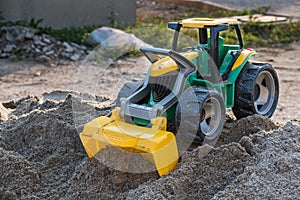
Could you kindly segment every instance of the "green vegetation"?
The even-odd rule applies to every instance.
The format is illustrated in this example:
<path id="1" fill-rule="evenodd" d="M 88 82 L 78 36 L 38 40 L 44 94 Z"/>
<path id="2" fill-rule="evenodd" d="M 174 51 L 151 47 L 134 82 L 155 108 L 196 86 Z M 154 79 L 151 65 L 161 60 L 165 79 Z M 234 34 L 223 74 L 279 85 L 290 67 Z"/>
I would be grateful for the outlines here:
<path id="1" fill-rule="evenodd" d="M 95 29 L 100 27 L 95 25 L 96 26 L 84 26 L 78 27 L 64 28 L 59 30 L 55 30 L 50 28 L 45 29 L 41 29 L 41 33 L 45 33 L 61 41 L 74 42 L 78 44 L 80 44 L 87 45 L 85 41 L 89 34 L 91 32 Z"/>
<path id="2" fill-rule="evenodd" d="M 168 21 L 176 21 L 184 18 L 193 17 L 225 17 L 237 15 L 249 15 L 250 17 L 254 14 L 266 13 L 271 7 L 258 7 L 252 10 L 244 10 L 241 12 L 222 10 L 209 11 L 209 9 L 202 9 L 183 7 L 176 7 L 176 5 L 170 15 L 165 16 L 164 13 L 156 15 L 146 15 L 142 17 L 138 17 L 136 25 L 125 29 L 125 31 L 134 33 L 138 37 L 155 46 L 170 48 L 172 37 L 172 32 L 167 31 L 165 28 Z M 269 46 L 278 46 L 285 45 L 292 42 L 300 40 L 300 22 L 294 23 L 290 22 L 278 24 L 259 23 L 249 22 L 250 23 L 241 24 L 241 27 L 246 47 Z M 40 19 L 36 20 L 33 19 L 28 22 L 24 21 L 11 22 L 4 19 L 0 12 L 0 27 L 5 26 L 20 25 L 34 28 L 38 30 L 40 34 L 45 33 L 61 41 L 74 42 L 80 44 L 86 45 L 85 40 L 90 32 L 100 26 L 86 26 L 75 28 L 65 28 L 60 30 L 56 30 L 49 28 L 40 26 L 41 21 Z M 225 41 L 231 41 L 235 40 L 233 32 L 230 32 L 225 35 L 221 35 L 225 38 Z M 191 37 L 197 37 L 188 31 L 186 34 Z M 115 22 L 113 27 L 116 27 Z"/>
<path id="3" fill-rule="evenodd" d="M 300 24 L 299 22 L 295 23 L 287 22 L 289 23 L 275 24 L 259 23 L 249 22 L 251 23 L 244 24 L 241 26 L 244 33 L 244 40 L 246 41 L 246 45 L 263 46 L 278 46 L 287 44 L 295 41 L 299 41 L 300 39 Z"/>

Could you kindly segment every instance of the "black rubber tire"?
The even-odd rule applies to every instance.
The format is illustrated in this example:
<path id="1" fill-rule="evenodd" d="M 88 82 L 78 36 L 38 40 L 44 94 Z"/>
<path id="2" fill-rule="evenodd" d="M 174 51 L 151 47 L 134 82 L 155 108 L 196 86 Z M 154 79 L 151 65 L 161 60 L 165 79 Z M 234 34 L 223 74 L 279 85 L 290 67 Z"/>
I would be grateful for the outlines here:
<path id="1" fill-rule="evenodd" d="M 219 137 L 222 131 L 225 120 L 226 114 L 224 100 L 220 93 L 214 89 L 203 87 L 195 87 L 195 86 L 186 89 L 183 93 L 179 99 L 176 111 L 176 120 L 177 134 L 179 134 L 187 141 L 186 137 L 192 137 L 195 144 L 201 145 L 205 144 L 214 145 Z M 203 129 L 202 125 L 205 120 L 210 120 L 209 124 L 213 124 L 209 136 L 201 129 Z M 215 109 L 214 115 L 209 119 L 202 119 L 208 114 L 204 112 L 209 104 L 213 104 L 212 109 Z"/>
<path id="2" fill-rule="evenodd" d="M 238 119 L 252 115 L 257 114 L 267 117 L 271 117 L 276 109 L 278 101 L 279 95 L 279 85 L 278 78 L 277 74 L 272 65 L 265 63 L 252 63 L 248 62 L 243 69 L 240 74 L 235 84 L 235 96 L 234 105 L 232 110 L 237 119 Z M 261 98 L 265 101 L 260 101 L 260 105 L 258 105 L 259 100 L 261 96 L 269 96 L 267 97 Z M 262 84 L 256 84 L 261 81 L 262 78 Z M 266 95 L 266 89 L 268 90 Z"/>
<path id="3" fill-rule="evenodd" d="M 143 86 L 144 82 L 145 81 L 140 80 L 138 81 L 132 81 L 126 82 L 120 90 L 116 100 L 115 101 L 115 106 L 118 107 L 121 105 L 120 99 L 122 98 L 126 98 L 130 96 L 140 89 Z"/>

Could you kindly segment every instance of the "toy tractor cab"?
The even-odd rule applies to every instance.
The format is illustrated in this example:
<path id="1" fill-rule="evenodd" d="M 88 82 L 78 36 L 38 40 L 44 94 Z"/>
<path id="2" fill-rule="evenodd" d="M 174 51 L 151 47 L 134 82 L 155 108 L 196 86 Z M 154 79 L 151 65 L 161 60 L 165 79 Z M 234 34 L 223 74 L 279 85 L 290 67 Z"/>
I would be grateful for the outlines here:
<path id="1" fill-rule="evenodd" d="M 230 19 L 212 19 L 194 18 L 192 19 L 183 20 L 180 22 L 169 22 L 168 25 L 169 28 L 175 30 L 175 32 L 172 47 L 173 50 L 177 50 L 180 31 L 183 28 L 187 28 L 198 29 L 198 35 L 199 41 L 198 45 L 195 49 L 199 48 L 203 48 L 207 50 L 214 63 L 210 63 L 215 65 L 219 69 L 220 69 L 222 62 L 229 50 L 239 50 L 243 48 L 243 42 L 240 30 L 236 20 Z M 235 30 L 238 41 L 238 45 L 224 45 L 224 40 L 220 36 L 220 32 L 228 30 L 231 25 Z M 199 71 L 202 68 L 199 66 Z M 207 38 L 209 34 L 210 38 Z"/>
<path id="2" fill-rule="evenodd" d="M 224 18 L 218 19 L 195 18 L 169 23 L 168 27 L 175 30 L 172 49 L 148 48 L 140 48 L 152 64 L 144 81 L 130 82 L 125 84 L 118 95 L 117 106 L 109 117 L 102 116 L 93 120 L 85 125 L 80 137 L 88 155 L 92 157 L 108 145 L 116 146 L 126 150 L 146 154 L 145 158 L 154 163 L 159 174 L 164 175 L 175 168 L 179 155 L 187 149 L 192 142 L 214 144 L 221 133 L 225 119 L 225 108 L 231 108 L 236 117 L 240 118 L 255 114 L 271 117 L 277 106 L 279 91 L 277 74 L 270 64 L 249 62 L 249 59 L 257 53 L 251 49 L 244 49 L 241 34 L 236 20 Z M 196 46 L 189 48 L 188 52 L 177 52 L 179 33 L 182 28 L 189 28 L 198 30 L 200 43 Z M 231 26 L 235 29 L 239 44 L 232 45 L 224 44 L 224 40 L 219 37 L 220 33 L 227 30 Z"/>

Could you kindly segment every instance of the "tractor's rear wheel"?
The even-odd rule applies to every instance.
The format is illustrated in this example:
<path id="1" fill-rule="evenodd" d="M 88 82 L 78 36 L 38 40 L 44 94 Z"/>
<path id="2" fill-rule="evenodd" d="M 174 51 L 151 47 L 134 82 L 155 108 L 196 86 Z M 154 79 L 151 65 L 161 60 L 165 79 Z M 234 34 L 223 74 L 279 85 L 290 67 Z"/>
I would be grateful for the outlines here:
<path id="1" fill-rule="evenodd" d="M 189 135 L 190 137 L 194 137 L 194 143 L 203 144 L 207 144 L 214 145 L 219 137 L 222 131 L 225 119 L 225 106 L 223 98 L 220 93 L 213 89 L 202 87 L 190 87 L 184 91 L 181 98 L 179 98 L 176 114 L 176 124 L 178 132 L 182 137 L 185 135 Z"/>
<path id="2" fill-rule="evenodd" d="M 126 82 L 120 90 L 118 94 L 116 101 L 115 99 L 115 104 L 116 106 L 120 106 L 121 104 L 120 99 L 122 98 L 126 98 L 130 96 L 140 89 L 143 85 L 144 81 L 140 80 L 138 81 L 132 81 Z"/>
<path id="3" fill-rule="evenodd" d="M 257 114 L 268 117 L 272 116 L 276 108 L 278 102 L 279 92 L 279 86 L 277 73 L 271 65 L 266 63 L 247 63 L 243 70 L 241 72 L 236 82 L 235 91 L 235 99 L 234 106 L 232 109 L 233 112 L 238 119 L 252 115 Z"/>

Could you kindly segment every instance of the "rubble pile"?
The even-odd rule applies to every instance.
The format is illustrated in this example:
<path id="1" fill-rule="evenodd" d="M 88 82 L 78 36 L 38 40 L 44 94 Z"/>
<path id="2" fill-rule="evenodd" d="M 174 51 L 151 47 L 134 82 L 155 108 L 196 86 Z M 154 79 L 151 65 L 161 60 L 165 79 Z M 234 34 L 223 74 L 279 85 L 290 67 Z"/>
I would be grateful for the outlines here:
<path id="1" fill-rule="evenodd" d="M 0 34 L 0 58 L 9 58 L 15 56 L 29 58 L 47 60 L 55 60 L 59 59 L 66 60 L 76 61 L 84 59 L 88 53 L 87 47 L 73 43 L 61 42 L 50 36 L 45 34 L 39 34 L 37 30 L 31 28 L 20 26 L 13 26 L 11 27 L 2 27 Z"/>

